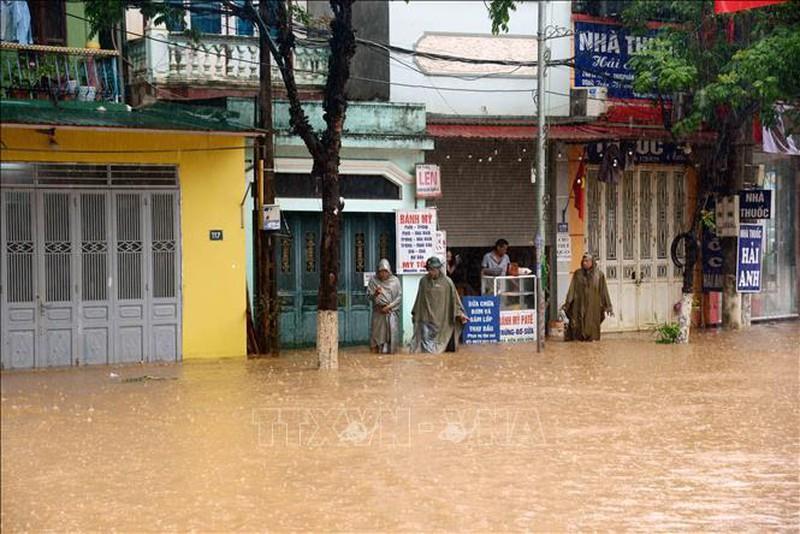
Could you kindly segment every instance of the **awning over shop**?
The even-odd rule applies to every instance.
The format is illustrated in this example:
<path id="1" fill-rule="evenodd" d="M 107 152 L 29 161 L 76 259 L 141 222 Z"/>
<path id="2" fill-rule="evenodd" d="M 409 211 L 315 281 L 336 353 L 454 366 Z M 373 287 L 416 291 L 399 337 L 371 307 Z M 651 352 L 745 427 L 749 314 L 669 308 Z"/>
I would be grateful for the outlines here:
<path id="1" fill-rule="evenodd" d="M 615 123 L 607 121 L 597 121 L 572 124 L 550 124 L 548 135 L 549 139 L 569 143 L 583 143 L 597 141 L 632 140 L 646 139 L 672 141 L 672 135 L 662 126 Z M 538 134 L 536 125 L 472 124 L 434 123 L 428 122 L 427 133 L 434 138 L 501 139 L 534 140 Z M 713 141 L 714 133 L 702 132 L 691 135 L 687 140 L 697 144 Z"/>
<path id="2" fill-rule="evenodd" d="M 670 133 L 662 127 L 615 124 L 601 122 L 579 124 L 554 124 L 549 127 L 549 139 L 570 142 L 583 142 L 619 139 L 670 139 Z M 508 139 L 535 139 L 537 134 L 537 126 L 501 125 L 439 124 L 428 124 L 428 135 L 438 138 L 485 138 Z"/>
<path id="3" fill-rule="evenodd" d="M 64 128 L 91 129 L 116 129 L 188 132 L 203 132 L 211 134 L 228 134 L 246 136 L 257 136 L 258 132 L 244 124 L 240 123 L 238 114 L 224 109 L 193 106 L 160 102 L 147 107 L 135 108 L 118 103 L 72 101 L 55 103 L 51 101 L 35 100 L 0 100 L 0 113 L 2 126 L 17 127 L 39 127 L 56 126 Z"/>

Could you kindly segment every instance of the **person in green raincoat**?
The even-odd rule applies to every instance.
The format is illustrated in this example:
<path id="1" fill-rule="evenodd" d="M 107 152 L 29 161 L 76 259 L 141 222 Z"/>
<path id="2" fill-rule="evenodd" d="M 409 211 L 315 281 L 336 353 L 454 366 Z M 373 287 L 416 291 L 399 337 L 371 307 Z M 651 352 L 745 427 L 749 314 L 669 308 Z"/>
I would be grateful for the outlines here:
<path id="1" fill-rule="evenodd" d="M 410 348 L 410 352 L 421 352 L 438 354 L 446 351 L 455 352 L 462 327 L 468 320 L 454 284 L 451 279 L 444 274 L 442 261 L 435 257 L 430 257 L 426 263 L 427 274 L 420 282 L 415 303 L 412 312 L 412 319 L 414 327 L 414 332 Z"/>
<path id="2" fill-rule="evenodd" d="M 600 340 L 601 324 L 607 314 L 613 316 L 613 310 L 604 274 L 597 267 L 592 254 L 586 253 L 582 256 L 581 268 L 574 273 L 567 295 L 565 303 L 562 307 L 566 314 L 569 321 L 565 331 L 565 340 L 570 341 L 593 341 Z"/>

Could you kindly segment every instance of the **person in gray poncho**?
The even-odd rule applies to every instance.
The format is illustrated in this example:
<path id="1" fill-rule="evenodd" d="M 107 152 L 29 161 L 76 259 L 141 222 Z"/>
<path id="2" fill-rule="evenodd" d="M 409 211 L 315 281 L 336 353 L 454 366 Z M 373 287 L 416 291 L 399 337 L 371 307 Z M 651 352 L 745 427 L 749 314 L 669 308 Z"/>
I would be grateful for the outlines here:
<path id="1" fill-rule="evenodd" d="M 381 259 L 378 265 L 376 276 L 371 279 L 368 286 L 368 295 L 373 304 L 370 341 L 371 350 L 376 353 L 396 353 L 399 342 L 399 321 L 398 314 L 402 300 L 401 295 L 401 285 L 399 279 L 392 274 L 390 264 L 387 259 Z"/>
<path id="2" fill-rule="evenodd" d="M 414 326 L 414 332 L 410 348 L 411 352 L 441 353 L 447 351 L 452 353 L 456 350 L 462 326 L 468 321 L 454 284 L 450 278 L 443 274 L 442 263 L 437 257 L 432 257 L 427 260 L 426 266 L 428 273 L 420 282 L 415 303 L 412 312 L 412 318 Z"/>

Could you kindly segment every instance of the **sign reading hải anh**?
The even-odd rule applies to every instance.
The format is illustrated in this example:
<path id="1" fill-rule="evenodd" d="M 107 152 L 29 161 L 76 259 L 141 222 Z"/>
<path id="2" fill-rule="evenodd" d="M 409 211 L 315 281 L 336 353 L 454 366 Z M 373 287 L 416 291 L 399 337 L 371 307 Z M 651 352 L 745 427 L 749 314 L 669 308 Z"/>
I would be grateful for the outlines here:
<path id="1" fill-rule="evenodd" d="M 736 271 L 737 291 L 741 293 L 758 293 L 761 288 L 761 274 L 763 227 L 759 224 L 741 224 L 739 230 L 737 252 L 737 267 Z"/>

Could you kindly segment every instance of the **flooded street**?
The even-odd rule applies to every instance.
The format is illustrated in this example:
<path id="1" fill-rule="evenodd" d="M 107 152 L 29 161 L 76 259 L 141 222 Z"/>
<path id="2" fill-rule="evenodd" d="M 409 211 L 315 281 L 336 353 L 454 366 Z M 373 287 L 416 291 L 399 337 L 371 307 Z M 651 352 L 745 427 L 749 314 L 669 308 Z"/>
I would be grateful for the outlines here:
<path id="1" fill-rule="evenodd" d="M 359 349 L 343 351 L 338 373 L 312 370 L 310 353 L 291 353 L 277 360 L 193 362 L 178 366 L 152 366 L 11 373 L 2 375 L 2 531 L 48 530 L 139 531 L 185 530 L 356 531 L 638 530 L 768 530 L 796 532 L 800 523 L 800 322 L 755 326 L 746 333 L 700 333 L 689 346 L 657 346 L 648 335 L 608 336 L 596 344 L 549 343 L 545 354 L 537 355 L 533 345 L 469 346 L 454 355 L 377 357 Z"/>

